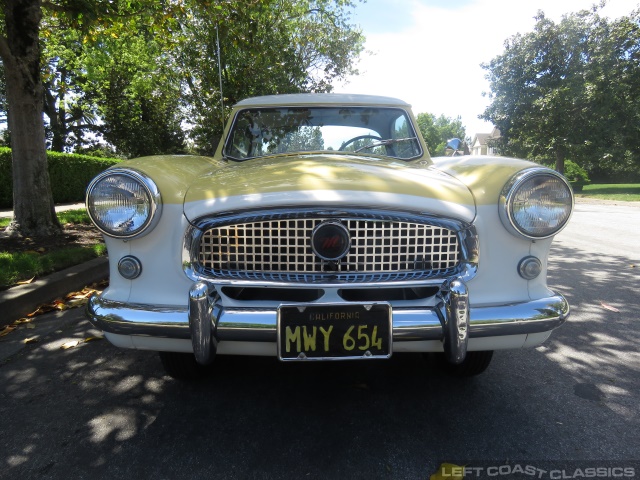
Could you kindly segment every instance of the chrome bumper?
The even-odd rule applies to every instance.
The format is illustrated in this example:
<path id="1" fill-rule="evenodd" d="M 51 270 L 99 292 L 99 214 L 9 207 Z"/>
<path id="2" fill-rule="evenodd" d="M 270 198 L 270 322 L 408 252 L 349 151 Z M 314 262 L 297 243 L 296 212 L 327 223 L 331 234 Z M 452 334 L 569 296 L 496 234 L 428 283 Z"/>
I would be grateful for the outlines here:
<path id="1" fill-rule="evenodd" d="M 90 298 L 87 309 L 89 318 L 92 324 L 105 332 L 123 335 L 148 336 L 192 340 L 194 353 L 199 362 L 205 364 L 211 361 L 215 354 L 217 341 L 277 342 L 277 312 L 275 308 L 222 308 L 211 295 L 205 282 L 197 282 L 190 290 L 188 307 L 162 307 L 139 304 L 129 304 L 108 300 L 96 295 Z M 504 305 L 480 307 L 469 307 L 467 287 L 463 281 L 457 279 L 446 286 L 439 295 L 441 301 L 436 307 L 408 308 L 393 308 L 393 341 L 441 340 L 450 363 L 461 363 L 466 355 L 468 338 L 475 338 L 547 332 L 561 325 L 570 314 L 569 305 L 563 296 L 558 294 L 533 301 Z"/>

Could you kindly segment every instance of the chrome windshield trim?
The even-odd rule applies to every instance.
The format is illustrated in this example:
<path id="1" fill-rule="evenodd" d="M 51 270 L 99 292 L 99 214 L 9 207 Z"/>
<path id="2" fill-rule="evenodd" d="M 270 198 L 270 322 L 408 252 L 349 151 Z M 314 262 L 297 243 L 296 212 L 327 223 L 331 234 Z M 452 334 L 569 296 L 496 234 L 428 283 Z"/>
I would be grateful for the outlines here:
<path id="1" fill-rule="evenodd" d="M 374 109 L 397 110 L 403 112 L 407 122 L 409 136 L 415 137 L 418 154 L 414 156 L 405 158 L 385 155 L 374 155 L 377 157 L 409 162 L 422 157 L 425 153 L 422 144 L 417 135 L 417 129 L 413 117 L 410 113 L 409 106 L 405 107 L 398 105 L 380 105 L 376 104 L 368 105 L 364 104 L 356 105 L 347 104 L 335 105 L 307 104 L 300 104 L 282 105 L 248 106 L 236 111 L 226 134 L 222 151 L 223 158 L 238 162 L 241 162 L 254 159 L 283 156 L 305 156 L 311 153 L 347 154 L 352 155 L 356 152 L 349 152 L 337 150 L 333 150 L 288 152 L 277 154 L 269 154 L 239 158 L 229 154 L 230 146 L 232 142 L 232 135 L 239 119 L 243 113 L 251 111 L 262 111 L 278 109 L 288 110 L 299 109 L 313 109 L 317 110 L 324 109 L 343 109 L 348 108 L 364 110 L 369 109 Z"/>

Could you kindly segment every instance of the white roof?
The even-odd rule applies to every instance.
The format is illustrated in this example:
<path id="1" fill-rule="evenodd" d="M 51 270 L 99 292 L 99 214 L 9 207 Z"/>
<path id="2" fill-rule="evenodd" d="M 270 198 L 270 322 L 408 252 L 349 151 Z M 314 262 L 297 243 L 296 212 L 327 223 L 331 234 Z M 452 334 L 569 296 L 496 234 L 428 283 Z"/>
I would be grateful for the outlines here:
<path id="1" fill-rule="evenodd" d="M 322 93 L 309 93 L 307 94 L 290 94 L 274 95 L 255 97 L 245 99 L 237 103 L 236 106 L 241 107 L 253 106 L 298 105 L 321 105 L 326 104 L 349 105 L 357 106 L 364 105 L 395 106 L 409 107 L 409 104 L 399 99 L 390 97 L 370 95 L 354 94 Z"/>

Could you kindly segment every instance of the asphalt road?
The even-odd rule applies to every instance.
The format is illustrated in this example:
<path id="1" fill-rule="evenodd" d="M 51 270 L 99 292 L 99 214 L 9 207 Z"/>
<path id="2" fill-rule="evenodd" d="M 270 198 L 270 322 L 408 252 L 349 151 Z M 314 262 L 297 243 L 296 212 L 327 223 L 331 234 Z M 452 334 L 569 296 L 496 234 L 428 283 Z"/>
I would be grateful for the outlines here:
<path id="1" fill-rule="evenodd" d="M 203 381 L 185 384 L 164 376 L 156 354 L 115 349 L 105 341 L 86 342 L 65 351 L 60 345 L 96 334 L 78 309 L 39 318 L 35 329 L 20 330 L 3 339 L 3 351 L 13 353 L 0 362 L 0 479 L 43 478 L 265 479 L 364 478 L 428 479 L 443 462 L 468 466 L 466 478 L 581 478 L 595 472 L 599 478 L 640 478 L 640 323 L 640 258 L 636 245 L 640 236 L 640 206 L 578 205 L 570 227 L 559 236 L 552 250 L 550 284 L 567 295 L 573 307 L 572 318 L 541 347 L 529 350 L 497 352 L 487 373 L 467 381 L 448 378 L 418 355 L 395 355 L 390 361 L 370 363 L 281 364 L 274 359 L 219 357 L 212 375 Z M 21 338 L 35 335 L 40 341 L 22 347 Z"/>

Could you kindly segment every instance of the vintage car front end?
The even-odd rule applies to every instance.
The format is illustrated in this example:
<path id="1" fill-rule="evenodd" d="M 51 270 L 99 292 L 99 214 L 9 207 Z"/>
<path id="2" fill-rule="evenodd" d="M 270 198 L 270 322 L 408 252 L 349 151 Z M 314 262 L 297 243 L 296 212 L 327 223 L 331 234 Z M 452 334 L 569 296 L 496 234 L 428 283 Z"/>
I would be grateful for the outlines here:
<path id="1" fill-rule="evenodd" d="M 430 158 L 407 104 L 396 99 L 341 95 L 295 95 L 250 99 L 237 104 L 215 157 L 165 156 L 131 160 L 100 174 L 88 188 L 87 205 L 91 217 L 105 235 L 110 261 L 110 287 L 89 302 L 89 318 L 115 346 L 159 351 L 167 372 L 176 376 L 189 375 L 221 354 L 272 355 L 285 361 L 388 358 L 395 352 L 442 352 L 452 372 L 470 376 L 486 369 L 493 350 L 540 345 L 570 314 L 566 300 L 546 286 L 547 260 L 551 239 L 569 220 L 574 199 L 566 179 L 553 171 L 522 160 L 482 157 Z"/>

